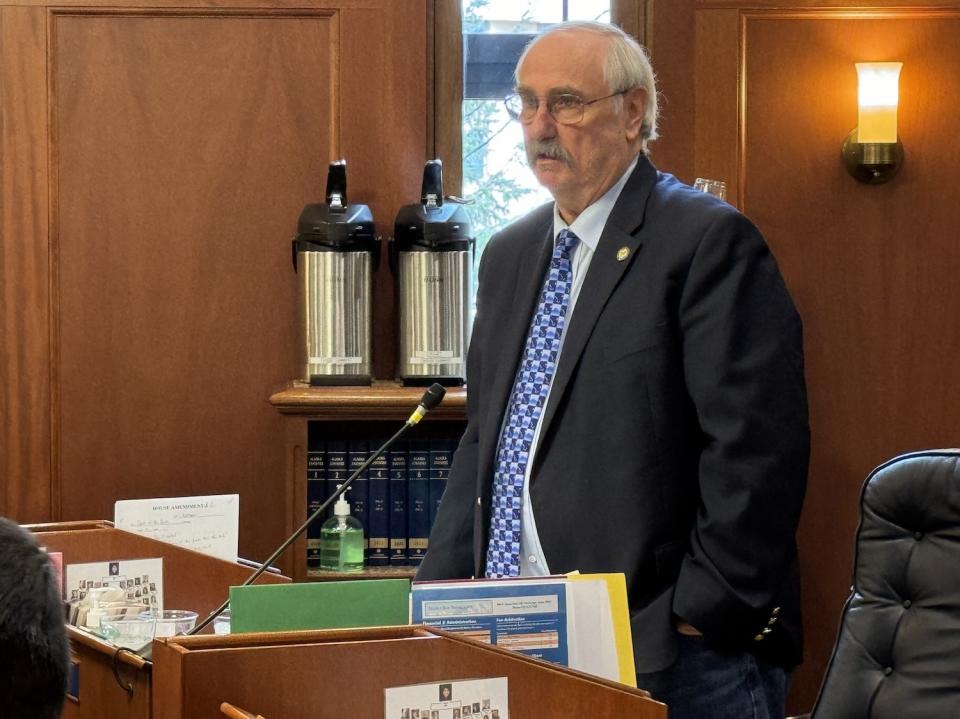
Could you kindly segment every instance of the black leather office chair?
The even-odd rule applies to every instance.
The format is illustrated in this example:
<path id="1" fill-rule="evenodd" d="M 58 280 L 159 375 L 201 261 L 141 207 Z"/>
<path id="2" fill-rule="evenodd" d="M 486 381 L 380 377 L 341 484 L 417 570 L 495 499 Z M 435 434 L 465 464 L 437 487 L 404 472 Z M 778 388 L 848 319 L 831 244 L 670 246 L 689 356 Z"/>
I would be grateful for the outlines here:
<path id="1" fill-rule="evenodd" d="M 839 633 L 811 719 L 948 719 L 960 717 L 960 450 L 937 450 L 907 454 L 895 458 L 874 470 L 867 478 L 861 494 L 861 517 L 856 539 L 854 585 L 843 611 Z"/>

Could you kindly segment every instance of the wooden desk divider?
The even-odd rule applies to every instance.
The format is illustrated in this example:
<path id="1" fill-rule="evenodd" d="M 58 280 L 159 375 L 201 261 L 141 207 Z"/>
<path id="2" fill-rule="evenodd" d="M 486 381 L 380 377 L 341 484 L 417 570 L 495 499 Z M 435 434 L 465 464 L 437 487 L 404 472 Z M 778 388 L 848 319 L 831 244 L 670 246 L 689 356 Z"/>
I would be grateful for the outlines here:
<path id="1" fill-rule="evenodd" d="M 226 600 L 231 586 L 242 584 L 254 570 L 248 567 L 114 528 L 109 521 L 89 521 L 25 525 L 48 551 L 63 552 L 63 565 L 91 562 L 163 557 L 164 608 L 193 610 L 202 619 Z M 77 696 L 68 697 L 63 714 L 63 719 L 149 719 L 156 715 L 156 705 L 164 700 L 151 694 L 152 680 L 151 664 L 134 654 L 116 647 L 83 630 L 68 625 Z M 290 578 L 266 572 L 256 583 L 288 583 Z"/>
<path id="2" fill-rule="evenodd" d="M 167 638 L 154 642 L 154 719 L 222 719 L 221 703 L 254 708 L 270 719 L 383 719 L 386 688 L 450 680 L 507 677 L 510 719 L 539 719 L 543 717 L 630 717 L 634 719 L 666 719 L 666 706 L 650 699 L 645 692 L 428 627 L 408 626 L 400 627 L 182 637 Z"/>

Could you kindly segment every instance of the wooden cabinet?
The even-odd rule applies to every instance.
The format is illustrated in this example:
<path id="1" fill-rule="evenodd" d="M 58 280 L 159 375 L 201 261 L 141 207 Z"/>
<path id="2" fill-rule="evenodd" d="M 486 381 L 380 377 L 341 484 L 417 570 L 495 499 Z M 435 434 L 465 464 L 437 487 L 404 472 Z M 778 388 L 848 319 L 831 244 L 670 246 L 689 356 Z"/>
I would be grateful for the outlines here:
<path id="1" fill-rule="evenodd" d="M 416 407 L 424 388 L 403 386 L 393 381 L 377 381 L 370 387 L 311 387 L 296 381 L 270 397 L 270 402 L 284 417 L 284 443 L 286 458 L 284 483 L 291 499 L 288 516 L 288 536 L 307 518 L 307 456 L 308 422 L 322 423 L 321 431 L 326 436 L 338 438 L 392 436 Z M 411 436 L 430 434 L 458 437 L 464 429 L 466 414 L 466 389 L 449 387 L 442 403 L 411 431 Z M 416 567 L 394 567 L 370 568 L 361 575 L 342 575 L 324 572 L 308 573 L 306 565 L 306 538 L 302 535 L 279 562 L 285 573 L 298 581 L 317 579 L 336 579 L 364 577 L 413 576 Z"/>

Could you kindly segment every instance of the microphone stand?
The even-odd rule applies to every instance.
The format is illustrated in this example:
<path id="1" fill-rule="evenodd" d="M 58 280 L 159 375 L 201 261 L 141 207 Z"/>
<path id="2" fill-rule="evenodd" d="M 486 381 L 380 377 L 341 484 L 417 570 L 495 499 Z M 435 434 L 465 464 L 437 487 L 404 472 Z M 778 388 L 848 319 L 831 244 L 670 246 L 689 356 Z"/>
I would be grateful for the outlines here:
<path id="1" fill-rule="evenodd" d="M 419 422 L 426 414 L 440 403 L 446 391 L 442 385 L 435 383 L 428 388 L 422 397 L 417 408 L 398 431 L 366 459 L 328 499 L 309 516 L 304 523 L 273 552 L 248 579 L 238 586 L 247 586 L 256 581 L 291 544 L 308 528 L 311 523 L 324 513 L 328 506 L 342 495 L 360 474 L 365 470 L 408 430 Z M 197 634 L 210 624 L 215 618 L 229 606 L 229 598 L 186 634 L 188 636 Z"/>

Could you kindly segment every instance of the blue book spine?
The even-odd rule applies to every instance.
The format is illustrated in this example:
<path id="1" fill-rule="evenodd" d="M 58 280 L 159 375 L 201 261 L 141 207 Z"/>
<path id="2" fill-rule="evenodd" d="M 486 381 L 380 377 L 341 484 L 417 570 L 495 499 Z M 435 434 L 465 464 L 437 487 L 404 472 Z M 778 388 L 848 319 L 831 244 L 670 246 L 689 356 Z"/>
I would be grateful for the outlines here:
<path id="1" fill-rule="evenodd" d="M 369 470 L 365 470 L 353 482 L 348 491 L 351 514 L 361 523 L 364 533 L 364 557 L 368 555 L 369 521 Z M 348 444 L 348 469 L 350 476 L 367 460 L 369 449 L 369 440 L 355 440 L 351 439 Z"/>
<path id="2" fill-rule="evenodd" d="M 308 432 L 307 473 L 307 517 L 311 516 L 315 510 L 319 508 L 327 498 L 327 488 L 325 470 L 325 453 L 323 440 L 312 438 Z M 321 528 L 324 521 L 324 517 L 319 517 L 308 526 L 306 531 L 307 555 L 307 569 L 320 569 L 320 550 Z"/>
<path id="3" fill-rule="evenodd" d="M 432 528 L 449 475 L 452 458 L 452 439 L 430 439 L 430 469 L 429 492 L 429 527 Z"/>
<path id="4" fill-rule="evenodd" d="M 326 471 L 327 497 L 333 496 L 339 485 L 344 483 L 348 477 L 347 452 L 347 442 L 343 440 L 328 440 L 326 444 L 326 458 L 325 467 Z M 332 504 L 326 513 L 327 517 L 332 516 L 333 511 Z"/>
<path id="5" fill-rule="evenodd" d="M 388 455 L 385 453 L 373 461 L 368 469 L 369 497 L 368 509 L 369 529 L 367 533 L 368 547 L 367 564 L 371 566 L 389 566 L 390 509 L 389 502 L 389 476 Z M 385 440 L 377 440 L 371 443 L 371 451 L 382 445 Z"/>
<path id="6" fill-rule="evenodd" d="M 420 565 L 428 549 L 430 504 L 429 487 L 429 470 L 430 456 L 428 440 L 410 440 L 408 456 L 408 557 L 410 565 Z"/>
<path id="7" fill-rule="evenodd" d="M 388 455 L 390 504 L 389 527 L 389 562 L 391 566 L 404 566 L 408 564 L 407 544 L 407 442 L 400 440 L 390 450 Z"/>

